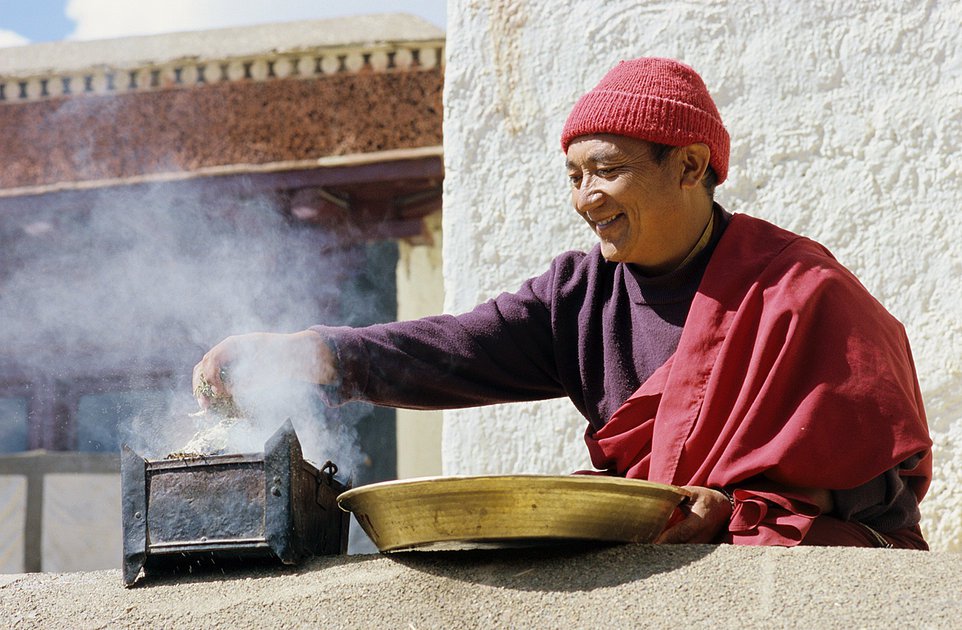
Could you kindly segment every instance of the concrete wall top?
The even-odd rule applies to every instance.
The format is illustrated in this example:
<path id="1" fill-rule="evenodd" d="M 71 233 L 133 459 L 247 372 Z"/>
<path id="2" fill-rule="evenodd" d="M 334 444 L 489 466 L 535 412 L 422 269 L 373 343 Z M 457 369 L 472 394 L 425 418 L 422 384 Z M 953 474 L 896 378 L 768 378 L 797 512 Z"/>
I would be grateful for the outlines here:
<path id="1" fill-rule="evenodd" d="M 604 549 L 560 548 L 475 552 L 403 552 L 390 555 L 317 558 L 301 567 L 236 570 L 154 577 L 129 590 L 123 588 L 119 570 L 79 573 L 0 576 L 0 617 L 16 628 L 61 628 L 69 618 L 73 627 L 96 628 L 160 627 L 165 628 L 507 628 L 674 627 L 759 629 L 790 628 L 957 628 L 962 606 L 958 593 L 946 594 L 962 581 L 962 557 L 953 554 L 877 549 L 815 548 L 739 548 L 732 546 L 669 546 L 629 545 Z"/>

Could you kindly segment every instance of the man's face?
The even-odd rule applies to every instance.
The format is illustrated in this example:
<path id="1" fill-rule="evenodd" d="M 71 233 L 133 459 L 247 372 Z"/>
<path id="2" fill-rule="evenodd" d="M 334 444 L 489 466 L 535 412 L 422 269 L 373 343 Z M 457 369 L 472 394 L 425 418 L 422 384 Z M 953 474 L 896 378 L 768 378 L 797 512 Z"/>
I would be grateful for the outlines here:
<path id="1" fill-rule="evenodd" d="M 672 155 L 662 165 L 655 162 L 652 145 L 642 140 L 607 134 L 580 136 L 569 145 L 566 155 L 567 170 L 572 187 L 572 202 L 575 209 L 601 240 L 601 253 L 610 261 L 636 264 L 649 273 L 660 273 L 671 269 L 676 260 L 680 230 L 679 221 L 680 187 Z"/>

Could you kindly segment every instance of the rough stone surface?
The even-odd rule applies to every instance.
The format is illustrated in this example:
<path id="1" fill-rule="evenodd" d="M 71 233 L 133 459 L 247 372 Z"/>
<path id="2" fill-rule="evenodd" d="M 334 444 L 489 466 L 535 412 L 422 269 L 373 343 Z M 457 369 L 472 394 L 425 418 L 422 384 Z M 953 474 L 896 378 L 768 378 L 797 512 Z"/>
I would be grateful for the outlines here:
<path id="1" fill-rule="evenodd" d="M 630 545 L 605 548 L 549 548 L 502 551 L 402 553 L 385 556 L 355 556 L 317 559 L 297 569 L 273 568 L 147 578 L 132 589 L 123 588 L 119 570 L 84 573 L 12 575 L 0 578 L 0 615 L 6 628 L 209 628 L 562 628 L 635 627 L 754 628 L 954 628 L 962 614 L 962 557 L 956 554 L 864 549 L 812 548 L 758 548 Z"/>
<path id="2" fill-rule="evenodd" d="M 962 295 L 962 226 L 956 214 L 962 191 L 962 40 L 958 36 L 962 3 L 915 0 L 818 0 L 803 3 L 763 0 L 569 2 L 562 11 L 555 3 L 508 0 L 496 3 L 471 1 L 449 9 L 444 124 L 446 174 L 444 206 L 446 309 L 458 313 L 543 271 L 552 257 L 564 250 L 589 247 L 594 240 L 570 208 L 558 137 L 573 102 L 619 60 L 652 54 L 680 58 L 700 70 L 732 135 L 730 179 L 718 189 L 718 200 L 732 211 L 752 214 L 822 241 L 905 324 L 913 346 L 935 444 L 936 477 L 924 506 L 926 534 L 936 549 L 962 550 Z M 444 457 L 446 473 L 564 472 L 584 465 L 583 420 L 568 402 L 447 412 Z"/>

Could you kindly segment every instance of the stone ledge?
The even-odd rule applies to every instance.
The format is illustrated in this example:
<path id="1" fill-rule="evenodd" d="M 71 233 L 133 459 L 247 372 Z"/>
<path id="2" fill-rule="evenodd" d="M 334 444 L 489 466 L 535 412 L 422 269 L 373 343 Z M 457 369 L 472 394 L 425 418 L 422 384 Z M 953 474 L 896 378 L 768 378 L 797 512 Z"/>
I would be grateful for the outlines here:
<path id="1" fill-rule="evenodd" d="M 815 628 L 838 627 L 957 627 L 962 614 L 962 556 L 948 553 L 846 548 L 762 548 L 628 545 L 604 548 L 574 547 L 492 551 L 418 553 L 318 558 L 298 568 L 267 568 L 148 578 L 132 589 L 123 589 L 119 570 L 84 573 L 7 576 L 0 580 L 0 616 L 13 626 L 28 628 L 56 627 L 68 618 L 74 627 L 235 627 L 427 628 L 522 627 L 553 628 L 609 627 Z"/>

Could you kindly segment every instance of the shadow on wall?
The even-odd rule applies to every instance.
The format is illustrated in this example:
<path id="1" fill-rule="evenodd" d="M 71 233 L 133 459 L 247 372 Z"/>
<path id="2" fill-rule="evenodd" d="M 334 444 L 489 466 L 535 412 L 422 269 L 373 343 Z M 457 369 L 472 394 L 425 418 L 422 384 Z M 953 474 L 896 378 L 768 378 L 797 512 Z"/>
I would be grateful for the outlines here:
<path id="1" fill-rule="evenodd" d="M 187 570 L 156 571 L 146 579 L 140 580 L 133 588 L 165 587 L 173 584 L 242 581 L 274 575 L 298 575 L 333 569 L 337 567 L 374 562 L 386 558 L 410 570 L 447 580 L 517 591 L 542 592 L 587 592 L 645 580 L 653 576 L 675 571 L 700 560 L 717 550 L 718 545 L 612 545 L 597 543 L 571 543 L 524 548 L 512 548 L 447 551 L 405 551 L 382 554 L 316 557 L 296 566 L 285 566 L 272 561 L 245 560 L 236 562 L 198 563 Z M 384 565 L 369 565 L 371 571 L 384 571 L 375 567 Z M 611 572 L 611 566 L 619 566 L 619 572 Z M 645 562 L 637 562 L 640 554 Z"/>
<path id="2" fill-rule="evenodd" d="M 564 592 L 585 592 L 643 580 L 658 574 L 673 571 L 699 560 L 717 549 L 717 545 L 613 545 L 586 542 L 515 549 L 484 549 L 461 551 L 413 551 L 385 554 L 387 558 L 413 570 L 464 582 L 520 591 Z M 632 556 L 636 561 L 639 548 L 643 551 L 645 563 L 625 562 L 618 565 L 626 568 L 614 574 L 606 569 L 619 561 L 621 556 Z M 580 567 L 592 567 L 587 570 L 571 571 L 572 562 L 576 562 Z M 596 560 L 584 562 L 586 556 L 595 556 Z"/>

